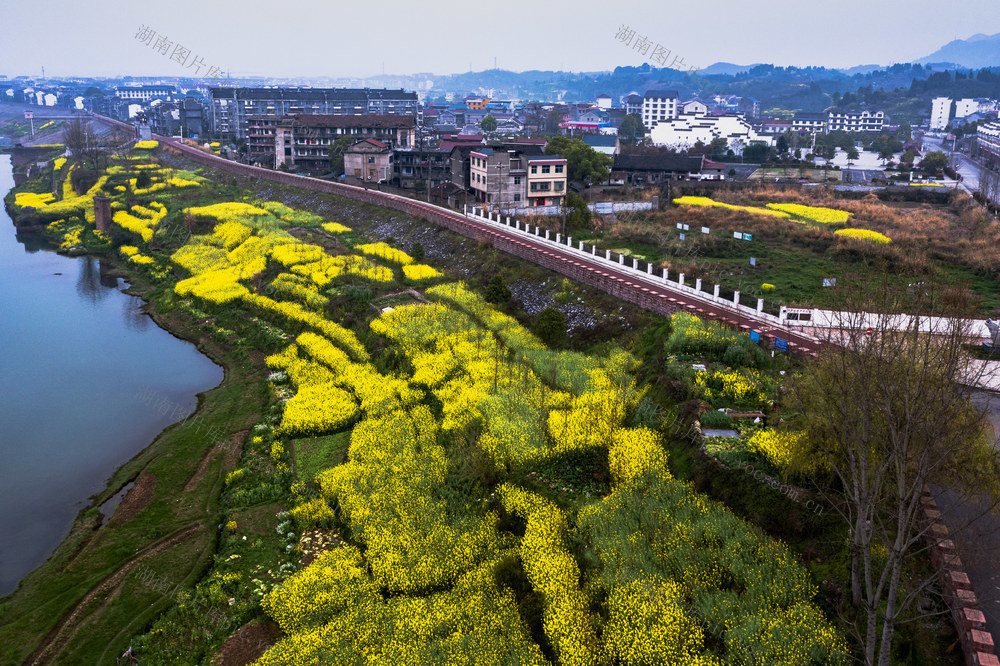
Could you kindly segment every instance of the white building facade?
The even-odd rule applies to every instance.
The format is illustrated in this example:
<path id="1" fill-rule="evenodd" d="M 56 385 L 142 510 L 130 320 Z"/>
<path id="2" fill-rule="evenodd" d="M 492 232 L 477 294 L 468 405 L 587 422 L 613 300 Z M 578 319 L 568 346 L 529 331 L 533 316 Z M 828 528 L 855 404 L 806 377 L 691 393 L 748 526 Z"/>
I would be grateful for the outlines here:
<path id="1" fill-rule="evenodd" d="M 743 117 L 733 114 L 718 116 L 709 116 L 693 114 L 681 114 L 676 120 L 659 122 L 649 133 L 653 144 L 674 148 L 681 150 L 693 147 L 699 142 L 708 145 L 713 139 L 722 138 L 727 139 L 727 145 L 739 154 L 743 147 L 753 141 L 762 141 L 769 145 L 773 142 L 771 137 L 757 133 Z"/>
<path id="2" fill-rule="evenodd" d="M 643 97 L 642 108 L 642 119 L 644 126 L 648 129 L 654 127 L 661 122 L 678 118 L 678 92 L 671 90 L 648 90 Z"/>
<path id="3" fill-rule="evenodd" d="M 883 111 L 872 112 L 868 111 L 854 112 L 838 112 L 830 111 L 827 126 L 827 132 L 841 131 L 854 132 L 881 132 L 884 126 L 884 115 Z"/>
<path id="4" fill-rule="evenodd" d="M 951 115 L 951 109 L 952 99 L 945 97 L 937 97 L 932 100 L 932 107 L 930 125 L 930 130 L 943 130 L 949 123 Z"/>

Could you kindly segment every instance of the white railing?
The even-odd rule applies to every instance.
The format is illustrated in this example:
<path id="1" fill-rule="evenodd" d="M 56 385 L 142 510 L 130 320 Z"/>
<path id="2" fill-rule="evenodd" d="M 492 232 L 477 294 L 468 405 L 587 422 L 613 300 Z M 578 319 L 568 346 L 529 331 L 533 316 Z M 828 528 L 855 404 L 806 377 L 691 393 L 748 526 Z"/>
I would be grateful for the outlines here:
<path id="1" fill-rule="evenodd" d="M 714 284 L 712 294 L 702 290 L 702 279 L 696 279 L 694 287 L 687 284 L 683 273 L 671 274 L 667 268 L 656 273 L 653 264 L 644 261 L 645 270 L 640 269 L 639 259 L 605 250 L 600 250 L 594 245 L 578 241 L 574 243 L 571 235 L 564 238 L 559 233 L 553 234 L 548 230 L 522 222 L 509 216 L 485 211 L 481 208 L 466 206 L 464 210 L 466 217 L 494 226 L 502 227 L 507 231 L 530 238 L 537 242 L 547 243 L 562 251 L 577 255 L 592 261 L 604 264 L 626 274 L 640 282 L 672 290 L 706 304 L 721 308 L 740 316 L 778 326 L 782 325 L 781 318 L 763 311 L 763 299 L 758 299 L 756 308 L 738 303 L 740 294 L 736 292 L 732 300 L 719 296 L 721 287 Z"/>
<path id="2" fill-rule="evenodd" d="M 914 321 L 912 315 L 896 315 L 888 320 L 876 313 L 854 313 L 813 308 L 792 308 L 782 305 L 777 316 L 762 311 L 763 299 L 757 299 L 757 308 L 739 303 L 740 294 L 736 291 L 733 300 L 719 296 L 720 286 L 714 284 L 712 294 L 702 290 L 702 279 L 696 279 L 694 287 L 686 282 L 684 273 L 672 274 L 665 268 L 657 275 L 652 264 L 644 261 L 645 270 L 640 269 L 640 259 L 600 249 L 593 245 L 562 236 L 504 215 L 487 212 L 480 208 L 465 206 L 465 216 L 553 246 L 560 250 L 601 263 L 627 274 L 641 282 L 672 290 L 698 301 L 724 309 L 737 315 L 779 327 L 797 331 L 802 337 L 817 338 L 801 329 L 814 328 L 872 328 L 887 327 L 899 330 L 913 327 Z M 933 333 L 947 331 L 952 320 L 942 317 L 921 316 L 916 323 L 921 331 Z M 970 336 L 992 339 L 985 321 L 970 320 L 965 322 Z M 794 314 L 802 319 L 788 319 L 788 314 Z"/>

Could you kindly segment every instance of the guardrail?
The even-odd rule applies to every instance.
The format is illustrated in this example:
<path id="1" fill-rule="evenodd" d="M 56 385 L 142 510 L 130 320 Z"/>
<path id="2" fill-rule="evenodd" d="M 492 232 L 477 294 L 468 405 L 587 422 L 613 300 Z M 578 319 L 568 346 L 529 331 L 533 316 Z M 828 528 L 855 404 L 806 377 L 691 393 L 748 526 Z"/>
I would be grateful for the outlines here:
<path id="1" fill-rule="evenodd" d="M 776 326 L 783 326 L 782 318 L 763 311 L 764 299 L 757 299 L 756 308 L 740 304 L 740 291 L 736 292 L 732 300 L 720 296 L 721 286 L 717 284 L 712 285 L 712 292 L 705 291 L 703 280 L 697 277 L 692 287 L 687 281 L 684 273 L 671 273 L 668 268 L 658 269 L 650 262 L 607 250 L 600 250 L 594 245 L 579 240 L 575 245 L 571 236 L 564 238 L 558 232 L 553 237 L 551 232 L 536 225 L 531 225 L 501 214 L 488 212 L 480 208 L 466 206 L 464 210 L 466 217 L 491 225 L 502 227 L 508 231 L 530 238 L 536 242 L 547 243 L 562 250 L 608 265 L 618 271 L 623 271 L 638 280 L 663 288 L 668 288 L 693 299 L 730 311 L 738 315 Z"/>

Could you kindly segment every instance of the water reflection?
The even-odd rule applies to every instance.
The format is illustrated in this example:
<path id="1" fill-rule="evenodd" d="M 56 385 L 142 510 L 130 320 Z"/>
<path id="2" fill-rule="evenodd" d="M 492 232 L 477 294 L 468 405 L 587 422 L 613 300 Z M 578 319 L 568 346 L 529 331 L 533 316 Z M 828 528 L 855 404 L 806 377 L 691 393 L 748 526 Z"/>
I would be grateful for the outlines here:
<path id="1" fill-rule="evenodd" d="M 144 302 L 141 298 L 134 296 L 130 296 L 122 304 L 122 314 L 125 324 L 130 330 L 139 331 L 143 331 L 149 328 L 151 319 L 142 309 Z"/>
<path id="2" fill-rule="evenodd" d="M 100 274 L 99 260 L 90 256 L 85 256 L 78 259 L 80 263 L 78 279 L 76 285 L 76 289 L 78 294 L 92 303 L 96 303 L 105 299 L 109 295 L 109 290 L 101 283 Z"/>

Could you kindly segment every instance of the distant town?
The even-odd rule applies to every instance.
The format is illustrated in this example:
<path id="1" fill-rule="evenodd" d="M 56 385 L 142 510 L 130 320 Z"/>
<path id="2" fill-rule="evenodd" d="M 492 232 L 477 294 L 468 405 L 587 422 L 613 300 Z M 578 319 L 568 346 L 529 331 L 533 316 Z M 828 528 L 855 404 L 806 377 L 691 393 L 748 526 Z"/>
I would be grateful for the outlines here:
<path id="1" fill-rule="evenodd" d="M 995 90 L 999 85 L 992 70 L 966 71 L 907 65 L 831 79 L 846 91 L 822 95 L 830 104 L 819 112 L 815 96 L 798 99 L 801 109 L 778 107 L 761 80 L 796 78 L 809 71 L 815 86 L 829 83 L 831 72 L 757 66 L 747 72 L 693 78 L 647 66 L 619 68 L 594 80 L 614 88 L 640 81 L 680 83 L 675 88 L 641 86 L 615 95 L 600 91 L 591 100 L 570 102 L 563 98 L 586 96 L 579 86 L 553 94 L 557 99 L 525 99 L 506 94 L 526 92 L 513 72 L 485 71 L 479 79 L 506 82 L 503 89 L 480 85 L 470 93 L 438 90 L 441 84 L 474 82 L 474 73 L 442 80 L 424 74 L 394 79 L 414 88 L 320 87 L 275 84 L 272 80 L 205 78 L 41 79 L 0 77 L 0 102 L 84 111 L 135 124 L 144 132 L 177 137 L 207 145 L 220 142 L 219 154 L 242 163 L 416 193 L 430 201 L 457 206 L 479 203 L 511 212 L 543 212 L 565 205 L 567 192 L 581 193 L 592 185 L 654 187 L 673 180 L 766 180 L 833 183 L 837 187 L 865 187 L 917 183 L 960 187 L 995 202 L 1000 194 L 994 171 L 1000 161 L 999 93 L 989 97 L 934 96 L 934 91 Z M 597 171 L 553 159 L 553 148 L 577 144 L 548 142 L 557 135 L 579 140 L 597 155 Z M 42 122 L 7 129 L 4 143 L 29 146 Z M 762 88 L 761 97 L 721 92 L 729 81 L 732 88 Z M 913 74 L 909 89 L 888 89 Z"/>

